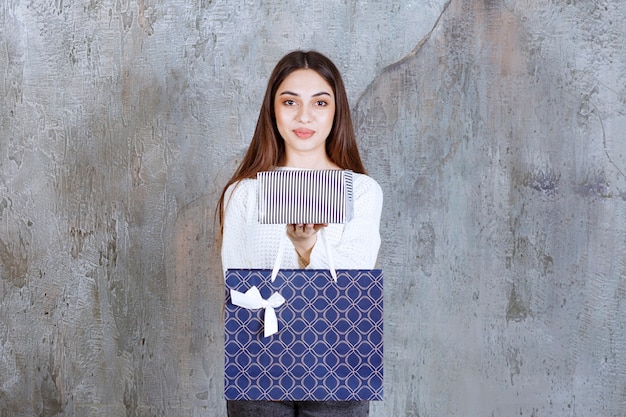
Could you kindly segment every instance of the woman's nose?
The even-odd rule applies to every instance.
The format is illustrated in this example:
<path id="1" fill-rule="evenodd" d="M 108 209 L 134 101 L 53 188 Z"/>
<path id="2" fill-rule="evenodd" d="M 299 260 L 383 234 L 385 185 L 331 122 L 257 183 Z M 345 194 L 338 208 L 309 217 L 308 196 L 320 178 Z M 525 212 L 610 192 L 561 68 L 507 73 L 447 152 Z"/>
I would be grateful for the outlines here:
<path id="1" fill-rule="evenodd" d="M 311 121 L 312 116 L 311 111 L 309 107 L 305 105 L 304 105 L 299 108 L 299 109 L 297 117 L 298 117 L 298 121 L 305 123 Z"/>

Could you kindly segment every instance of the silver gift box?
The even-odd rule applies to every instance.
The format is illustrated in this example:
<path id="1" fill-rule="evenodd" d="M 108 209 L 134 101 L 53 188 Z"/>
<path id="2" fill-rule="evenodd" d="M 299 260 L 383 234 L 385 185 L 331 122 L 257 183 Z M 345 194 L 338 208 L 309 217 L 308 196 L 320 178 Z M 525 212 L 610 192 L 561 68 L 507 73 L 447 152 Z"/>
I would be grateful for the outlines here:
<path id="1" fill-rule="evenodd" d="M 307 170 L 279 169 L 272 171 L 265 171 L 257 173 L 258 193 L 259 222 L 263 224 L 303 224 L 346 223 L 352 219 L 353 213 L 353 172 L 349 170 Z"/>

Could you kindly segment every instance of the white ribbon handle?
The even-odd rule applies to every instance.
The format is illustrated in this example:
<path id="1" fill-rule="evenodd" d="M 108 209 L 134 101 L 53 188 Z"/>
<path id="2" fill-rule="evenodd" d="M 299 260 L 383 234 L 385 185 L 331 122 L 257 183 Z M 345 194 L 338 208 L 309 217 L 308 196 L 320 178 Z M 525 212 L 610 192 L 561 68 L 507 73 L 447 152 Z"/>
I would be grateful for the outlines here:
<path id="1" fill-rule="evenodd" d="M 337 283 L 337 274 L 335 268 L 331 250 L 327 240 L 325 229 L 324 227 L 319 231 L 322 242 L 326 249 L 330 273 L 335 283 Z M 274 282 L 280 269 L 280 266 L 282 262 L 285 244 L 287 237 L 285 233 L 281 238 L 279 244 L 277 255 L 271 276 L 271 282 Z"/>
<path id="2" fill-rule="evenodd" d="M 332 252 L 328 243 L 326 235 L 325 228 L 322 228 L 320 232 L 321 239 L 323 243 L 326 248 L 327 255 L 329 267 L 329 269 L 335 283 L 337 283 L 337 274 L 334 266 L 334 262 L 332 254 Z"/>
<path id="3" fill-rule="evenodd" d="M 264 336 L 267 337 L 272 335 L 278 332 L 278 323 L 275 311 L 276 308 L 282 305 L 285 301 L 281 294 L 275 292 L 266 300 L 262 297 L 257 287 L 253 285 L 245 294 L 235 290 L 230 290 L 231 299 L 232 303 L 237 306 L 249 309 L 255 309 L 264 308 Z"/>
<path id="4" fill-rule="evenodd" d="M 271 282 L 274 282 L 280 269 L 280 264 L 281 266 L 284 251 L 285 247 L 285 243 L 287 238 L 286 234 L 285 234 L 281 236 L 277 253 L 277 255 L 272 272 L 271 277 Z"/>

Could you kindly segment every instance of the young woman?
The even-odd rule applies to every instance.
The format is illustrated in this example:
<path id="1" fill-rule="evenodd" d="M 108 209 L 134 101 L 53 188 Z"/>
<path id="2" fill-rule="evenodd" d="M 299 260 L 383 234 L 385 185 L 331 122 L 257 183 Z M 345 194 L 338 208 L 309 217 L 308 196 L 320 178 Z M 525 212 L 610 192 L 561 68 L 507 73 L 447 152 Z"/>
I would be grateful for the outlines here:
<path id="1" fill-rule="evenodd" d="M 222 269 L 243 268 L 271 269 L 274 265 L 280 241 L 286 233 L 289 244 L 283 255 L 281 267 L 287 269 L 303 268 L 328 269 L 327 249 L 332 251 L 335 269 L 374 269 L 380 244 L 379 226 L 383 200 L 381 188 L 373 179 L 367 176 L 359 155 L 344 84 L 336 67 L 326 56 L 314 51 L 294 51 L 282 57 L 271 74 L 253 137 L 247 152 L 235 173 L 225 186 L 219 201 L 218 209 L 222 230 Z M 354 214 L 352 221 L 345 224 L 300 224 L 284 225 L 262 224 L 258 223 L 256 173 L 275 169 L 348 169 L 354 172 L 353 184 Z M 310 417 L 359 417 L 368 415 L 369 403 L 356 401 L 342 402 L 296 402 L 228 401 L 228 417 L 283 417 L 305 416 Z M 318 239 L 318 232 L 325 227 L 326 240 Z"/>

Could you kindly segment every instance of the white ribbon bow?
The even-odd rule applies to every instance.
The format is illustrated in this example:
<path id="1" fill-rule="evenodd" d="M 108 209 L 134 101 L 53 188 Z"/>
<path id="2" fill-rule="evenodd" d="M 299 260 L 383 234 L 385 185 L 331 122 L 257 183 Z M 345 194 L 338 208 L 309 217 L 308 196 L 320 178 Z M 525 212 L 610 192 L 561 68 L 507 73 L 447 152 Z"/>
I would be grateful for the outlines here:
<path id="1" fill-rule="evenodd" d="M 278 323 L 275 311 L 274 309 L 282 305 L 285 301 L 281 294 L 275 292 L 266 300 L 262 297 L 257 287 L 253 285 L 246 293 L 242 293 L 235 290 L 230 290 L 231 299 L 232 303 L 237 306 L 249 309 L 255 309 L 264 308 L 264 336 L 267 337 L 278 332 Z"/>

